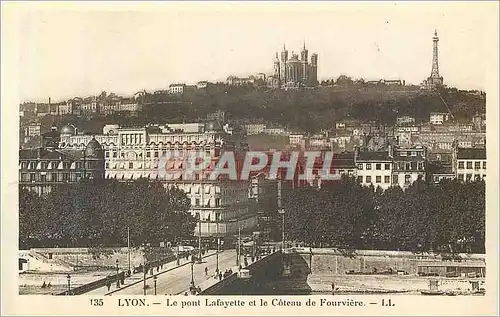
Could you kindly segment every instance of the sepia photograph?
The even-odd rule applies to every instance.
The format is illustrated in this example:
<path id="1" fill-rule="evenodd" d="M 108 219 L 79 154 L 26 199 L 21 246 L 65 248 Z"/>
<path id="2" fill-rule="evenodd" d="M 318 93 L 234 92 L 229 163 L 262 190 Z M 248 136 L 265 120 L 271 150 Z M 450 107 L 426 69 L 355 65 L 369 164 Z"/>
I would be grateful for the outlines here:
<path id="1" fill-rule="evenodd" d="M 490 36 L 499 22 L 483 12 L 498 10 L 498 3 L 388 3 L 303 3 L 169 2 L 149 3 L 150 10 L 135 2 L 92 7 L 82 2 L 12 5 L 9 18 L 17 33 L 9 38 L 15 50 L 14 102 L 2 102 L 2 174 L 8 170 L 13 178 L 2 184 L 2 219 L 8 202 L 15 221 L 1 228 L 14 231 L 7 241 L 16 248 L 15 271 L 9 273 L 17 283 L 11 291 L 21 301 L 33 294 L 59 300 L 89 296 L 91 306 L 186 308 L 203 314 L 212 309 L 252 306 L 256 309 L 327 308 L 350 306 L 354 309 L 395 306 L 404 296 L 474 302 L 497 293 L 498 284 L 486 282 L 492 277 L 497 280 L 498 263 L 488 261 L 489 252 L 496 254 L 499 242 L 487 240 L 487 232 L 497 232 L 498 210 L 498 134 L 498 64 L 491 66 L 498 49 Z M 4 166 L 4 153 L 9 152 L 13 166 Z M 15 116 L 5 120 L 6 106 Z M 492 313 L 499 305 L 482 306 Z"/>

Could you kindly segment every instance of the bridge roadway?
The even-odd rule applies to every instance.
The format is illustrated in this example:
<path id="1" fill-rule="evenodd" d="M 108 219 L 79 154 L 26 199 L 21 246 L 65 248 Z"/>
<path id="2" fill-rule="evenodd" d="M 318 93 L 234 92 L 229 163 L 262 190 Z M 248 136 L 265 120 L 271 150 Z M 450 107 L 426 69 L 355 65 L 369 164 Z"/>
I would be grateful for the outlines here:
<path id="1" fill-rule="evenodd" d="M 157 291 L 157 295 L 170 295 L 182 294 L 189 290 L 191 279 L 191 263 L 157 275 L 156 287 Z M 195 263 L 193 266 L 193 271 L 195 286 L 202 284 L 206 284 L 207 280 L 211 279 L 215 281 L 214 276 L 216 268 L 216 256 L 212 255 L 203 259 L 201 264 Z M 231 268 L 234 272 L 236 268 L 236 250 L 225 250 L 219 254 L 219 269 L 223 274 L 226 269 Z M 112 292 L 110 295 L 114 294 L 121 295 L 143 295 L 143 279 L 134 284 Z M 146 293 L 148 295 L 154 295 L 154 280 L 148 275 L 146 282 L 148 286 Z M 208 268 L 208 275 L 205 274 L 205 268 Z"/>

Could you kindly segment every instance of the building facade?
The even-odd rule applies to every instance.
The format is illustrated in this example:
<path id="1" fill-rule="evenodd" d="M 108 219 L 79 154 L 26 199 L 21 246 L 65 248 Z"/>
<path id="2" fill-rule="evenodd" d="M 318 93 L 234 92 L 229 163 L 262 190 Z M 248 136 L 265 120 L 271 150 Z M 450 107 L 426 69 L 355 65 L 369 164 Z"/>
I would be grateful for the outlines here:
<path id="1" fill-rule="evenodd" d="M 19 184 L 21 188 L 36 192 L 39 195 L 49 194 L 53 188 L 62 184 L 74 183 L 83 178 L 104 178 L 104 152 L 101 145 L 94 138 L 85 145 L 83 149 L 46 149 L 44 148 L 19 150 Z"/>
<path id="2" fill-rule="evenodd" d="M 186 87 L 186 85 L 184 84 L 171 84 L 170 86 L 169 84 L 168 93 L 171 94 L 183 94 Z"/>
<path id="3" fill-rule="evenodd" d="M 469 182 L 471 181 L 484 180 L 486 176 L 486 148 L 463 148 L 457 147 L 454 152 L 454 164 L 456 176 L 459 181 Z"/>
<path id="4" fill-rule="evenodd" d="M 186 179 L 179 177 L 172 179 L 166 179 L 166 173 L 172 173 L 179 176 L 185 167 L 186 162 L 181 159 L 165 160 L 168 154 L 174 152 L 178 159 L 192 151 L 208 153 L 212 159 L 211 168 L 224 151 L 245 151 L 248 147 L 244 139 L 238 134 L 229 135 L 215 122 L 204 123 L 173 124 L 164 126 L 135 128 L 107 127 L 103 129 L 104 134 L 94 136 L 102 145 L 105 151 L 105 178 L 112 178 L 124 181 L 142 178 L 155 179 L 162 181 L 165 186 L 176 186 L 184 191 L 191 202 L 190 212 L 200 219 L 195 230 L 198 235 L 201 225 L 201 235 L 205 237 L 210 236 L 230 236 L 236 234 L 239 227 L 244 231 L 253 229 L 257 224 L 257 217 L 249 208 L 248 192 L 250 184 L 248 180 L 212 180 L 208 178 L 208 172 L 193 175 L 193 179 Z M 60 149 L 80 149 L 92 136 L 66 133 L 66 129 L 62 129 Z"/>
<path id="5" fill-rule="evenodd" d="M 392 155 L 394 161 L 393 166 L 392 181 L 393 185 L 398 185 L 405 190 L 408 187 L 414 182 L 418 180 L 425 180 L 426 174 L 425 175 L 426 167 L 426 148 L 421 146 L 417 146 L 415 147 L 398 147 L 389 149 L 390 152 L 393 151 Z"/>
<path id="6" fill-rule="evenodd" d="M 380 187 L 385 190 L 391 186 L 391 182 L 393 169 L 393 159 L 387 151 L 361 151 L 357 150 L 356 156 L 357 178 L 358 183 L 367 186 L 373 185 L 375 188 Z"/>

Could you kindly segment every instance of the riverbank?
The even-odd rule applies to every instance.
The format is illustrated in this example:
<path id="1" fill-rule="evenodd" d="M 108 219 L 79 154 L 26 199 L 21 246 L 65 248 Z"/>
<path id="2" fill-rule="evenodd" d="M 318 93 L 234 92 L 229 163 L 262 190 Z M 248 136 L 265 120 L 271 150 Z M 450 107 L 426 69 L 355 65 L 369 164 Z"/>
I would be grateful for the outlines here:
<path id="1" fill-rule="evenodd" d="M 334 283 L 336 290 L 336 294 L 405 294 L 410 295 L 420 294 L 421 291 L 429 289 L 429 284 L 430 280 L 437 280 L 440 290 L 447 292 L 454 291 L 468 292 L 472 291 L 472 282 L 478 282 L 480 287 L 484 287 L 484 279 L 433 277 L 406 276 L 396 275 L 349 275 L 331 274 L 315 275 L 313 274 L 304 279 L 294 277 L 288 278 L 282 278 L 266 284 L 263 291 L 275 294 L 332 294 L 332 283 Z"/>

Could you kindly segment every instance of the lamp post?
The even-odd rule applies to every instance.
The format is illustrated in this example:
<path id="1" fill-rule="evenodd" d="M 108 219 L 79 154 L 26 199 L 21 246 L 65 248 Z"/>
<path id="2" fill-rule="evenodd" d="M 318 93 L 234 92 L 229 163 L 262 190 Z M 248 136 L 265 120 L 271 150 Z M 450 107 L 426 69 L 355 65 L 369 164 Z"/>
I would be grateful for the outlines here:
<path id="1" fill-rule="evenodd" d="M 146 264 L 144 260 L 143 265 L 143 295 L 146 295 Z"/>
<path id="2" fill-rule="evenodd" d="M 70 295 L 71 287 L 71 278 L 70 274 L 67 275 L 68 287 L 68 295 Z"/>
<path id="3" fill-rule="evenodd" d="M 127 241 L 128 257 L 128 270 L 130 273 L 131 267 L 131 261 L 130 244 L 130 227 L 127 227 Z"/>
<path id="4" fill-rule="evenodd" d="M 119 261 L 120 260 L 116 259 L 116 274 L 117 283 L 116 285 L 118 289 L 120 287 L 119 272 Z"/>
<path id="5" fill-rule="evenodd" d="M 194 286 L 194 272 L 193 268 L 195 261 L 193 256 L 191 259 L 191 285 Z"/>
<path id="6" fill-rule="evenodd" d="M 216 259 L 216 272 L 218 275 L 219 269 L 219 251 L 220 245 L 219 228 L 219 218 L 220 214 L 218 213 L 215 214 L 216 218 L 216 223 L 217 241 Z"/>
<path id="7" fill-rule="evenodd" d="M 237 223 L 238 225 L 238 240 L 237 255 L 236 264 L 238 267 L 238 269 L 240 265 L 241 249 L 241 227 L 239 221 L 239 219 Z"/>
<path id="8" fill-rule="evenodd" d="M 201 251 L 201 212 L 197 214 L 198 216 L 199 223 L 198 242 L 199 242 L 198 249 L 199 249 L 198 256 L 198 263 L 201 263 L 202 254 Z"/>
<path id="9" fill-rule="evenodd" d="M 282 207 L 282 187 L 281 178 L 278 178 L 278 188 L 277 192 L 278 198 L 277 196 L 278 209 L 278 213 L 282 215 L 282 250 L 284 249 L 285 245 L 285 211 Z"/>
<path id="10" fill-rule="evenodd" d="M 154 282 L 154 295 L 157 295 L 157 278 L 156 274 L 153 278 Z"/>
<path id="11" fill-rule="evenodd" d="M 178 266 L 180 263 L 180 253 L 179 242 L 176 236 L 175 240 L 177 248 L 177 252 L 176 259 L 177 257 L 176 262 Z"/>

